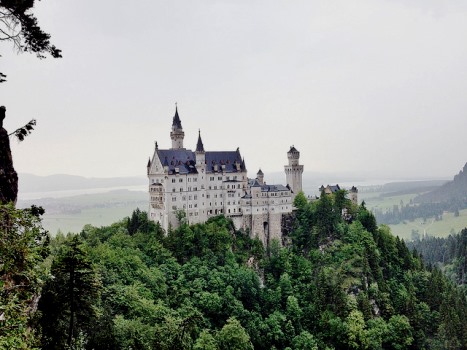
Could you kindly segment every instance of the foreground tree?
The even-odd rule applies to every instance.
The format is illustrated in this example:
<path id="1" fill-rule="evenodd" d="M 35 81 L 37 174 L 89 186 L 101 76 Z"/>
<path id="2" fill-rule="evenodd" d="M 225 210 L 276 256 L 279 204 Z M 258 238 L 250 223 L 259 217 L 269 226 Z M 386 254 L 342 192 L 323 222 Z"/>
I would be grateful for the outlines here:
<path id="1" fill-rule="evenodd" d="M 43 312 L 41 322 L 44 339 L 44 349 L 62 349 L 71 345 L 90 330 L 91 323 L 96 317 L 96 304 L 99 299 L 100 287 L 100 282 L 94 267 L 87 258 L 86 254 L 81 245 L 79 236 L 73 236 L 66 244 L 53 261 L 51 271 L 53 278 L 47 282 L 38 308 Z"/>
<path id="2" fill-rule="evenodd" d="M 23 210 L 15 209 L 12 204 L 7 205 L 0 205 L 0 349 L 30 349 L 38 345 L 38 337 L 36 333 L 30 326 L 33 317 L 37 307 L 42 282 L 45 272 L 42 262 L 48 253 L 48 237 L 41 225 L 40 216 L 43 212 L 42 208 L 34 207 Z"/>
<path id="3" fill-rule="evenodd" d="M 0 42 L 10 42 L 18 52 L 27 52 L 34 53 L 39 58 L 45 58 L 45 54 L 48 54 L 55 58 L 61 57 L 61 51 L 51 44 L 50 39 L 50 34 L 46 33 L 39 27 L 37 18 L 31 12 L 35 4 L 35 0 L 0 0 Z M 4 82 L 5 75 L 0 72 L 0 82 Z"/>

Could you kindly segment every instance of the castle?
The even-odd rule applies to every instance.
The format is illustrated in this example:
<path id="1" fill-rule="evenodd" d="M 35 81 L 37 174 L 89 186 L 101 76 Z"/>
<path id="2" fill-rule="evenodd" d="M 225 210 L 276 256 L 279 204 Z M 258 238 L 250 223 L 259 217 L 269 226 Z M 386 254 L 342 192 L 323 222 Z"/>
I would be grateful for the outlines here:
<path id="1" fill-rule="evenodd" d="M 200 132 L 195 151 L 184 148 L 184 133 L 178 111 L 176 107 L 170 134 L 173 147 L 169 149 L 159 149 L 156 141 L 153 157 L 148 160 L 147 173 L 149 181 L 149 218 L 162 226 L 165 230 L 179 225 L 180 213 L 183 212 L 188 223 L 192 224 L 205 222 L 211 217 L 222 214 L 233 220 L 236 228 L 249 231 L 251 237 L 257 237 L 267 246 L 271 239 L 281 240 L 281 226 L 283 215 L 292 212 L 294 196 L 302 190 L 302 181 L 303 165 L 299 164 L 300 153 L 293 145 L 287 153 L 288 163 L 285 167 L 287 185 L 270 185 L 265 182 L 263 172 L 259 170 L 255 179 L 248 179 L 246 166 L 238 148 L 234 151 L 205 151 Z"/>

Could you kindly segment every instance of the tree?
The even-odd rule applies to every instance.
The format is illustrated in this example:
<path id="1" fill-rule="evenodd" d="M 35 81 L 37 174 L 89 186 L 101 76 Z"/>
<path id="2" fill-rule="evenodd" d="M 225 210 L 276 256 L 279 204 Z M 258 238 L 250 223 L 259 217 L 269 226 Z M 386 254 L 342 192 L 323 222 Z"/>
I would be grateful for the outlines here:
<path id="1" fill-rule="evenodd" d="M 55 58 L 61 57 L 61 51 L 51 44 L 50 39 L 50 34 L 46 33 L 39 27 L 37 18 L 31 12 L 34 6 L 35 0 L 0 0 L 0 42 L 11 42 L 18 52 L 27 52 L 34 53 L 40 59 L 45 58 L 45 53 Z M 4 81 L 5 75 L 0 72 L 0 82 Z"/>
<path id="2" fill-rule="evenodd" d="M 70 347 L 81 332 L 89 331 L 92 321 L 95 317 L 95 305 L 99 299 L 100 287 L 100 281 L 92 265 L 87 258 L 86 254 L 82 247 L 79 236 L 75 236 L 67 241 L 64 248 L 53 261 L 51 271 L 53 278 L 49 280 L 44 289 L 43 295 L 39 304 L 39 308 L 42 312 L 41 324 L 45 338 L 45 349 L 62 349 L 66 346 Z"/>
<path id="3" fill-rule="evenodd" d="M 49 240 L 46 231 L 41 227 L 40 217 L 43 213 L 43 208 L 33 207 L 23 210 L 15 209 L 12 204 L 0 206 L 0 349 L 29 349 L 38 345 L 38 338 L 34 330 L 30 326 L 37 307 L 41 286 L 41 281 L 45 274 L 45 269 L 42 263 L 48 252 L 48 244 Z"/>
<path id="4" fill-rule="evenodd" d="M 242 350 L 248 350 L 253 349 L 249 336 L 241 325 L 239 321 L 233 317 L 231 317 L 219 332 L 216 337 L 221 349 Z"/>

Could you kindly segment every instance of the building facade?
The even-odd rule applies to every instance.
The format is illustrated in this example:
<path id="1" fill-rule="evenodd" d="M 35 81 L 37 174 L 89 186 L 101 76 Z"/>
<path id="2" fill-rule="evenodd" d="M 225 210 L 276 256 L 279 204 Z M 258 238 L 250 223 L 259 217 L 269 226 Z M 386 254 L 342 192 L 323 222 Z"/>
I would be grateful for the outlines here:
<path id="1" fill-rule="evenodd" d="M 184 148 L 184 133 L 178 111 L 176 107 L 171 130 L 172 149 L 159 149 L 156 141 L 153 156 L 148 160 L 147 173 L 149 181 L 149 219 L 159 223 L 166 231 L 171 227 L 176 228 L 182 215 L 190 224 L 201 223 L 214 216 L 222 214 L 232 219 L 237 229 L 242 229 L 250 232 L 250 236 L 260 238 L 266 246 L 273 238 L 281 240 L 281 223 L 283 214 L 292 213 L 294 196 L 302 189 L 302 181 L 303 165 L 298 164 L 300 153 L 292 146 L 287 154 L 289 163 L 285 167 L 287 185 L 267 184 L 264 180 L 264 173 L 259 169 L 256 179 L 248 179 L 245 162 L 238 148 L 233 151 L 205 151 L 200 132 L 195 151 Z"/>

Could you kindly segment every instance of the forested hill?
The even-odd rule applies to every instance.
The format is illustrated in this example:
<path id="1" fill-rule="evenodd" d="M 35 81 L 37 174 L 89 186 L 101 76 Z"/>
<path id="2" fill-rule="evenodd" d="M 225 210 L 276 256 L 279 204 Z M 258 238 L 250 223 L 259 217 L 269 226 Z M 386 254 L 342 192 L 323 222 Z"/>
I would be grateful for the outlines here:
<path id="1" fill-rule="evenodd" d="M 455 175 L 453 180 L 430 192 L 420 195 L 415 198 L 415 202 L 422 203 L 452 203 L 453 205 L 458 204 L 458 209 L 467 208 L 467 162 L 463 168 L 459 173 L 460 174 Z"/>
<path id="2" fill-rule="evenodd" d="M 37 209 L 27 211 L 5 208 L 0 214 L 9 216 L 8 245 L 0 240 L 0 281 L 5 287 L 0 293 L 0 348 L 89 349 L 321 349 L 467 349 L 467 304 L 465 294 L 445 277 L 440 270 L 427 268 L 418 254 L 410 252 L 403 241 L 392 235 L 385 225 L 378 227 L 372 214 L 363 206 L 352 206 L 342 191 L 309 203 L 301 193 L 295 198 L 296 216 L 285 247 L 274 241 L 267 248 L 244 232 L 235 230 L 232 222 L 221 215 L 203 224 L 188 225 L 181 216 L 181 226 L 166 233 L 147 219 L 146 213 L 135 211 L 131 217 L 106 227 L 87 226 L 77 235 L 46 237 L 41 232 Z M 31 319 L 31 306 L 39 294 L 38 311 Z"/>
<path id="3" fill-rule="evenodd" d="M 445 271 L 455 283 L 467 289 L 467 227 L 458 234 L 449 236 L 445 238 L 437 237 L 425 237 L 420 240 L 416 240 L 408 243 L 408 246 L 412 249 L 416 249 L 417 252 L 423 256 L 424 261 L 429 264 L 437 265 Z"/>

